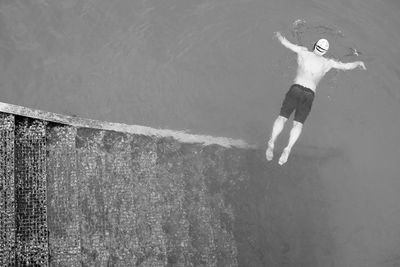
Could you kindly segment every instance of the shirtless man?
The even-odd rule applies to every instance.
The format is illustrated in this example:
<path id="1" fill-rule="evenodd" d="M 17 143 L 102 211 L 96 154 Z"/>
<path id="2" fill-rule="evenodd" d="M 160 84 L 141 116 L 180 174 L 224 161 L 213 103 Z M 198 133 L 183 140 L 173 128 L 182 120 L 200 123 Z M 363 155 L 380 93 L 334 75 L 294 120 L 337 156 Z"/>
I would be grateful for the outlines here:
<path id="1" fill-rule="evenodd" d="M 284 128 L 284 125 L 293 111 L 295 111 L 293 123 L 293 128 L 291 129 L 288 144 L 284 149 L 279 160 L 279 164 L 282 165 L 286 163 L 293 146 L 301 134 L 304 122 L 310 112 L 316 89 L 318 83 L 325 74 L 333 68 L 343 70 L 350 70 L 359 67 L 365 70 L 366 68 L 363 62 L 359 61 L 348 63 L 344 63 L 323 57 L 329 48 L 329 42 L 325 39 L 321 39 L 314 45 L 314 49 L 311 53 L 307 48 L 293 44 L 284 37 L 277 31 L 276 36 L 284 46 L 297 53 L 297 59 L 298 65 L 297 74 L 294 83 L 286 94 L 281 107 L 280 114 L 274 123 L 271 136 L 268 142 L 268 147 L 266 151 L 266 157 L 268 161 L 273 160 L 273 150 L 276 139 Z"/>

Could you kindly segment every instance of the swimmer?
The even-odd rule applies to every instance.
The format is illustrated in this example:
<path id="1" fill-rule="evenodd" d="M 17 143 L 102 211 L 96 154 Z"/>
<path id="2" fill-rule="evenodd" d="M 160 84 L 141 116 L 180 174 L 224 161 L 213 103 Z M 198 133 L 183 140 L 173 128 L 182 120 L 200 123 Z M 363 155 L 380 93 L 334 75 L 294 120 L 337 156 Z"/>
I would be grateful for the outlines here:
<path id="1" fill-rule="evenodd" d="M 278 32 L 275 35 L 283 45 L 297 54 L 297 64 L 298 62 L 297 74 L 293 84 L 285 95 L 279 115 L 273 125 L 271 136 L 268 142 L 268 147 L 266 151 L 266 159 L 270 162 L 273 158 L 273 152 L 276 139 L 283 129 L 286 122 L 294 110 L 295 112 L 293 126 L 291 130 L 288 145 L 284 148 L 279 160 L 279 164 L 282 165 L 286 163 L 290 154 L 292 148 L 298 139 L 302 131 L 303 125 L 311 109 L 317 85 L 327 72 L 333 68 L 341 70 L 350 70 L 359 67 L 366 70 L 365 64 L 361 61 L 347 63 L 343 63 L 335 60 L 326 58 L 323 55 L 329 50 L 329 42 L 325 39 L 318 40 L 315 44 L 312 52 L 305 47 L 299 46 L 290 42 Z"/>

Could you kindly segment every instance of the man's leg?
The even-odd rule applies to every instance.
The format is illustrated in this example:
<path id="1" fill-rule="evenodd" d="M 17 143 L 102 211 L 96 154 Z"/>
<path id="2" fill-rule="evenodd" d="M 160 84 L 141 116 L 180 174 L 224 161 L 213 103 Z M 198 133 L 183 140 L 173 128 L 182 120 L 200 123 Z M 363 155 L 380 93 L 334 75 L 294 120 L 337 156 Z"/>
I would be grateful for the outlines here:
<path id="1" fill-rule="evenodd" d="M 303 125 L 303 124 L 297 121 L 293 121 L 293 126 L 291 130 L 288 145 L 284 149 L 279 160 L 279 164 L 282 165 L 285 163 L 286 163 L 292 148 L 298 139 L 302 131 Z"/>
<path id="2" fill-rule="evenodd" d="M 282 116 L 278 116 L 278 117 L 275 121 L 273 127 L 270 139 L 268 142 L 268 147 L 266 151 L 266 157 L 268 161 L 272 160 L 273 158 L 273 151 L 275 142 L 277 138 L 282 131 L 287 120 L 288 119 Z"/>

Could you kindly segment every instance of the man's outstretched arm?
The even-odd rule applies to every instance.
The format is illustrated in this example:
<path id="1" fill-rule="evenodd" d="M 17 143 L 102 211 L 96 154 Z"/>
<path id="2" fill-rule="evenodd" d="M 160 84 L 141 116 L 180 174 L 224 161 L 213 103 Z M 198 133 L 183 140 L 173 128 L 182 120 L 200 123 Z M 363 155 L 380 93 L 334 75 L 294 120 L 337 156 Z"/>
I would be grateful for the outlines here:
<path id="1" fill-rule="evenodd" d="M 284 37 L 282 36 L 280 32 L 276 32 L 275 35 L 282 44 L 283 45 L 289 49 L 297 53 L 301 51 L 305 51 L 308 49 L 305 47 L 299 46 L 294 44 L 290 42 Z"/>
<path id="2" fill-rule="evenodd" d="M 366 70 L 365 64 L 361 61 L 352 62 L 348 63 L 344 63 L 337 61 L 330 59 L 332 60 L 329 60 L 330 67 L 337 69 L 344 70 L 350 70 L 354 69 L 358 67 L 360 67 L 365 70 Z"/>

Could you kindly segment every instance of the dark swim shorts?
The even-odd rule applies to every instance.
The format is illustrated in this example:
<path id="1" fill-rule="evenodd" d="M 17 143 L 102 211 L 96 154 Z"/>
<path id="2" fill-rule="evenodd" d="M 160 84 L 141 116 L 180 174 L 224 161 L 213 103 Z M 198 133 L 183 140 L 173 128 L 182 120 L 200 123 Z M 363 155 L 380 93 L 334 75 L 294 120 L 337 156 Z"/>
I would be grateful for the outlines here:
<path id="1" fill-rule="evenodd" d="M 294 120 L 303 124 L 310 112 L 314 98 L 314 92 L 310 89 L 300 85 L 294 83 L 286 94 L 281 107 L 280 115 L 288 119 L 294 110 L 295 110 Z"/>

